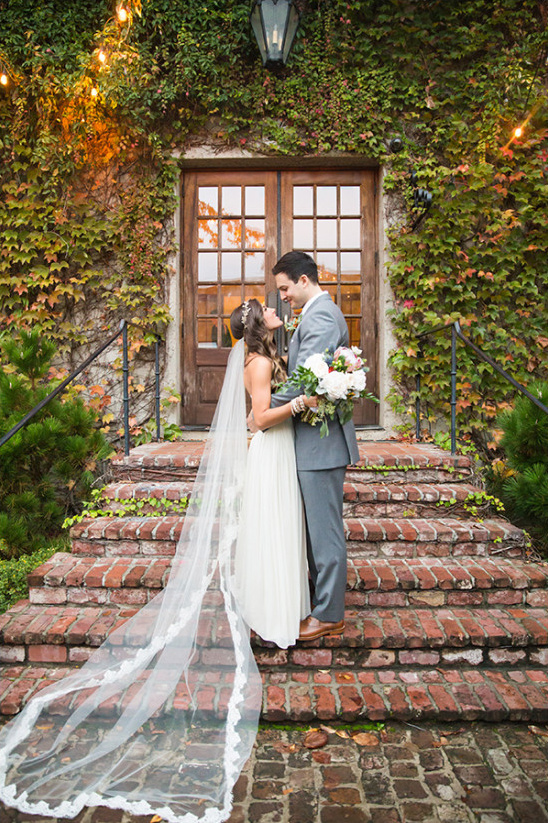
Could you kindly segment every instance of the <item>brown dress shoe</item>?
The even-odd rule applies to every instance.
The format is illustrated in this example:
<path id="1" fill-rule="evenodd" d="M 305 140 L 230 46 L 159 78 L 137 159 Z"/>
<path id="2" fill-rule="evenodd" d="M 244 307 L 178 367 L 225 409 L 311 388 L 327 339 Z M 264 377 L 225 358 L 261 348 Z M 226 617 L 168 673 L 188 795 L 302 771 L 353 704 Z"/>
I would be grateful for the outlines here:
<path id="1" fill-rule="evenodd" d="M 337 622 L 327 622 L 321 621 L 313 616 L 309 616 L 300 623 L 300 631 L 298 641 L 305 641 L 314 640 L 324 636 L 334 636 L 342 634 L 345 628 L 344 620 Z"/>

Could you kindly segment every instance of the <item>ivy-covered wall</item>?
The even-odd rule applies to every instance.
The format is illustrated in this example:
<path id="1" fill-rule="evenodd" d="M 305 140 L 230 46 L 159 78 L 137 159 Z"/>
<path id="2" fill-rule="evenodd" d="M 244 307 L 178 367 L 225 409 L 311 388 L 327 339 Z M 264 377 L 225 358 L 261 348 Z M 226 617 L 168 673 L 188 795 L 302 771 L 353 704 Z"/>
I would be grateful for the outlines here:
<path id="1" fill-rule="evenodd" d="M 546 79 L 548 3 L 544 0 L 355 0 L 302 0 L 303 19 L 288 67 L 278 75 L 263 70 L 248 20 L 251 3 L 232 0 L 141 0 L 123 2 L 128 20 L 119 21 L 113 0 L 84 4 L 76 0 L 0 0 L 0 68 L 8 82 L 0 87 L 0 334 L 12 333 L 14 326 L 39 326 L 56 339 L 67 368 L 79 361 L 81 345 L 97 342 L 123 316 L 132 321 L 133 357 L 147 359 L 147 334 L 169 323 L 165 290 L 174 241 L 172 223 L 176 207 L 177 157 L 197 140 L 269 155 L 361 155 L 383 164 L 386 200 L 391 215 L 387 255 L 394 300 L 392 320 L 397 346 L 389 359 L 395 380 L 392 401 L 404 424 L 413 401 L 414 371 L 422 370 L 424 399 L 432 416 L 445 412 L 449 378 L 449 338 L 432 337 L 425 360 L 418 362 L 416 335 L 459 317 L 469 336 L 523 383 L 548 374 L 547 285 L 548 213 Z M 459 421 L 461 432 L 472 430 L 476 439 L 488 444 L 495 411 L 511 397 L 505 383 L 460 349 Z M 434 194 L 430 212 L 415 229 L 410 171 L 416 171 L 418 185 Z M 402 137 L 403 151 L 391 154 L 387 146 L 394 135 Z"/>

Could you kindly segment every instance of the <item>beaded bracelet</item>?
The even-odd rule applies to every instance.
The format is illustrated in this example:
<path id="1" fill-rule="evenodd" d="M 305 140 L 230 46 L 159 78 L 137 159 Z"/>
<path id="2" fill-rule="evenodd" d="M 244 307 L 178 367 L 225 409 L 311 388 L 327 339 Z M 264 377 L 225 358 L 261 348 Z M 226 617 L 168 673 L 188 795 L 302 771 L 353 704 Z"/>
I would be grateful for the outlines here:
<path id="1" fill-rule="evenodd" d="M 306 407 L 304 400 L 304 396 L 302 395 L 291 400 L 290 404 L 292 416 L 293 416 L 304 411 Z"/>

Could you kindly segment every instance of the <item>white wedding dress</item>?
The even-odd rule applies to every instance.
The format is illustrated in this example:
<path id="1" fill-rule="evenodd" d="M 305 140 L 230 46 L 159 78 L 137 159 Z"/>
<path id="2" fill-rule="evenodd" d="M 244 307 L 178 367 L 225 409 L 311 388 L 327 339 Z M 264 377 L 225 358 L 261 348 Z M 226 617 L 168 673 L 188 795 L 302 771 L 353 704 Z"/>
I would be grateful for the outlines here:
<path id="1" fill-rule="evenodd" d="M 289 419 L 263 432 L 258 432 L 253 436 L 248 452 L 241 518 L 235 556 L 235 590 L 242 616 L 248 625 L 264 640 L 273 642 L 283 649 L 296 643 L 299 632 L 299 624 L 310 612 L 310 602 L 306 553 L 306 531 L 304 513 L 296 468 L 293 426 Z"/>

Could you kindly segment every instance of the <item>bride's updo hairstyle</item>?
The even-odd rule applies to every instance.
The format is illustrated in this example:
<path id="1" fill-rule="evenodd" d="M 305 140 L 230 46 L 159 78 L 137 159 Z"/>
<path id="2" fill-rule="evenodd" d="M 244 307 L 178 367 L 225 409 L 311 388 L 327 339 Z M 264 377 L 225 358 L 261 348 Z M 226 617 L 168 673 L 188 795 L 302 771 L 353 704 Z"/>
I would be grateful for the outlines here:
<path id="1" fill-rule="evenodd" d="M 232 312 L 230 319 L 230 325 L 233 337 L 237 340 L 243 338 L 249 353 L 256 353 L 266 357 L 272 362 L 272 379 L 275 384 L 286 380 L 286 370 L 284 362 L 277 352 L 272 332 L 267 329 L 264 320 L 263 306 L 257 299 L 251 299 L 245 301 Z"/>

